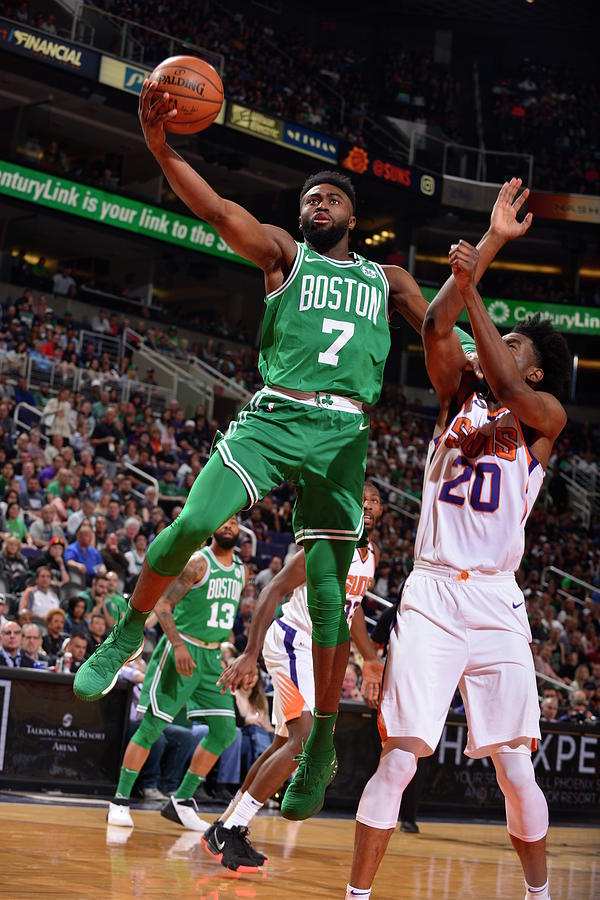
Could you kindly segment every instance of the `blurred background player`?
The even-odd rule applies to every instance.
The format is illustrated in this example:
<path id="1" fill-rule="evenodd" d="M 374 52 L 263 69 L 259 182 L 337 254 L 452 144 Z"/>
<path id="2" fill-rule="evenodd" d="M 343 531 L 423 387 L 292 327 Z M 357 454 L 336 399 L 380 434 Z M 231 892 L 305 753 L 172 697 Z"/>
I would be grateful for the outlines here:
<path id="1" fill-rule="evenodd" d="M 346 897 L 370 897 L 372 882 L 397 821 L 402 792 L 415 773 L 418 758 L 434 753 L 457 682 L 462 695 L 468 724 L 467 755 L 473 758 L 491 757 L 505 801 L 508 831 L 524 870 L 528 900 L 549 899 L 545 849 L 549 808 L 536 780 L 530 754 L 540 736 L 536 677 L 530 648 L 531 634 L 523 595 L 514 576 L 523 555 L 525 523 L 537 497 L 554 443 L 566 423 L 566 413 L 556 396 L 568 385 L 572 360 L 564 338 L 537 314 L 502 338 L 489 317 L 473 281 L 478 252 L 463 240 L 451 247 L 450 262 L 462 299 L 437 298 L 427 313 L 423 328 L 427 369 L 439 399 L 440 412 L 425 468 L 422 511 L 416 539 L 414 568 L 405 585 L 400 612 L 391 637 L 379 715 L 383 749 L 378 769 L 366 786 L 358 807 L 353 866 Z M 461 348 L 452 330 L 464 304 L 468 313 L 485 382 L 478 386 L 470 373 L 465 375 Z M 514 200 L 520 183 L 514 179 L 502 187 L 501 194 L 518 212 L 528 192 Z M 423 648 L 427 648 L 427 679 L 423 678 Z"/>
<path id="2" fill-rule="evenodd" d="M 205 720 L 210 730 L 196 748 L 188 769 L 175 793 L 161 810 L 161 814 L 191 830 L 204 831 L 207 826 L 197 815 L 193 795 L 221 754 L 235 740 L 236 732 L 233 698 L 229 692 L 221 693 L 216 683 L 222 671 L 220 644 L 230 637 L 241 593 L 247 580 L 246 568 L 233 553 L 240 530 L 236 518 L 232 517 L 214 533 L 211 545 L 194 553 L 180 576 L 171 583 L 157 604 L 156 613 L 164 633 L 154 651 L 146 672 L 138 706 L 144 717 L 125 751 L 115 797 L 109 806 L 108 821 L 111 825 L 133 826 L 129 805 L 131 791 L 152 745 L 185 705 L 188 718 Z"/>
<path id="3" fill-rule="evenodd" d="M 265 384 L 233 422 L 193 485 L 181 515 L 152 542 L 125 616 L 79 672 L 74 687 L 81 699 L 97 700 L 114 685 L 120 666 L 140 652 L 145 620 L 171 579 L 180 573 L 193 552 L 227 517 L 256 502 L 282 481 L 292 481 L 298 489 L 293 519 L 296 541 L 305 544 L 308 605 L 311 613 L 315 686 L 315 715 L 298 770 L 281 804 L 284 817 L 305 819 L 321 808 L 324 791 L 338 770 L 333 738 L 341 687 L 349 654 L 349 631 L 344 611 L 346 578 L 356 543 L 362 533 L 362 496 L 370 426 L 362 405 L 378 401 L 390 342 L 388 315 L 396 311 L 419 330 L 427 305 L 414 278 L 399 266 L 381 266 L 349 251 L 349 237 L 356 224 L 356 195 L 350 179 L 335 172 L 320 172 L 306 180 L 301 192 L 299 223 L 305 243 L 297 243 L 286 230 L 262 224 L 238 204 L 224 199 L 166 143 L 165 125 L 177 112 L 169 107 L 169 95 L 156 90 L 157 84 L 145 81 L 140 95 L 139 116 L 145 140 L 177 196 L 198 216 L 214 226 L 229 247 L 264 270 L 267 303 L 258 365 Z M 480 243 L 479 277 L 511 234 L 512 221 L 507 230 L 492 228 Z M 449 279 L 440 291 L 459 297 L 454 281 Z"/>
<path id="4" fill-rule="evenodd" d="M 246 860 L 236 856 L 238 828 L 247 829 L 250 822 L 264 804 L 287 780 L 296 768 L 298 756 L 312 726 L 314 699 L 314 683 L 311 634 L 312 628 L 307 599 L 305 555 L 301 549 L 262 591 L 253 619 L 246 649 L 242 655 L 227 667 L 218 682 L 232 688 L 249 687 L 255 677 L 258 657 L 262 647 L 265 664 L 273 682 L 273 718 L 275 737 L 270 747 L 256 760 L 226 812 L 213 824 L 204 837 L 207 850 L 225 866 L 234 870 Z M 355 549 L 347 578 L 345 611 L 352 638 L 363 658 L 363 695 L 370 706 L 377 704 L 383 667 L 367 634 L 361 600 L 372 585 L 378 560 L 378 549 L 369 541 L 366 547 Z M 381 514 L 382 506 L 378 489 L 368 481 L 364 486 L 363 505 L 365 528 L 369 538 Z M 281 616 L 273 621 L 274 613 L 284 597 L 291 593 L 291 598 L 283 606 Z"/>

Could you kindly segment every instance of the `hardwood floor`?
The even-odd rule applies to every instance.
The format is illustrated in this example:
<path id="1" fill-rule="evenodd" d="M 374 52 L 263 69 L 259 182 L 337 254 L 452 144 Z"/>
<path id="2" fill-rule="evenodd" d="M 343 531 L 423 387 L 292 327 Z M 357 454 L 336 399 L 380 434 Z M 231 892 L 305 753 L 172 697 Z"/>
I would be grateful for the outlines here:
<path id="1" fill-rule="evenodd" d="M 203 850 L 199 833 L 182 831 L 153 811 L 132 811 L 136 828 L 131 831 L 106 827 L 104 807 L 88 807 L 8 803 L 3 804 L 1 896 L 13 898 L 99 898 L 199 898 L 203 900 L 305 898 L 343 898 L 351 860 L 354 820 L 319 818 L 301 823 L 287 822 L 278 817 L 259 816 L 252 825 L 252 842 L 270 856 L 267 868 L 259 875 L 238 875 L 222 868 Z M 503 826 L 423 822 L 420 835 L 395 834 L 374 885 L 373 900 L 417 900 L 522 899 L 524 895 L 522 873 Z M 593 828 L 552 828 L 549 843 L 552 900 L 597 900 L 600 896 L 600 832 Z"/>

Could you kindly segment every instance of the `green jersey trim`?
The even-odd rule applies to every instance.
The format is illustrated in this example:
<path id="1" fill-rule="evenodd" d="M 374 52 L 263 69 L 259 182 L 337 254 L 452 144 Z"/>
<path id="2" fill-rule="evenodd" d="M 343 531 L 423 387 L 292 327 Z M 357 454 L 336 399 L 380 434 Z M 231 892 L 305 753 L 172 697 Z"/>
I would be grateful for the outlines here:
<path id="1" fill-rule="evenodd" d="M 296 241 L 297 251 L 293 266 L 288 276 L 279 288 L 266 295 L 266 300 L 268 301 L 274 299 L 286 290 L 293 282 L 299 270 L 303 260 L 304 254 L 304 247 Z"/>
<path id="2" fill-rule="evenodd" d="M 208 716 L 218 716 L 235 718 L 235 713 L 233 710 L 215 709 L 206 709 L 200 710 L 195 709 L 186 711 L 186 716 L 188 719 L 201 718 Z"/>
<path id="3" fill-rule="evenodd" d="M 216 448 L 220 455 L 225 466 L 231 468 L 238 476 L 242 482 L 248 494 L 251 506 L 260 501 L 258 490 L 253 480 L 245 468 L 234 459 L 229 448 L 226 443 L 226 437 L 218 444 Z"/>
<path id="4" fill-rule="evenodd" d="M 239 564 L 234 559 L 229 566 L 224 565 L 217 560 L 214 553 L 210 547 L 205 547 L 204 551 L 210 558 L 215 565 L 222 570 L 226 572 L 230 572 L 234 570 Z"/>
<path id="5" fill-rule="evenodd" d="M 167 640 L 162 654 L 153 677 L 149 692 L 151 706 L 153 715 L 169 723 L 173 722 L 173 716 L 163 712 L 159 708 L 156 693 L 157 687 L 163 672 L 164 665 L 172 648 L 172 644 Z"/>
<path id="6" fill-rule="evenodd" d="M 362 259 L 351 251 L 353 258 L 348 260 L 340 260 L 334 259 L 309 248 L 306 246 L 306 252 L 304 257 L 307 262 L 316 261 L 308 255 L 313 254 L 333 265 L 339 267 L 352 267 L 362 264 Z"/>
<path id="7" fill-rule="evenodd" d="M 338 529 L 318 529 L 302 528 L 295 532 L 295 539 L 296 543 L 300 543 L 305 540 L 325 539 L 339 541 L 348 541 L 357 542 L 363 533 L 364 525 L 364 513 L 361 513 L 361 517 L 356 529 L 352 530 Z"/>
<path id="8" fill-rule="evenodd" d="M 374 267 L 379 274 L 381 278 L 384 285 L 385 303 L 385 317 L 389 324 L 389 282 L 385 273 L 382 267 L 379 263 L 373 261 L 369 261 Z"/>

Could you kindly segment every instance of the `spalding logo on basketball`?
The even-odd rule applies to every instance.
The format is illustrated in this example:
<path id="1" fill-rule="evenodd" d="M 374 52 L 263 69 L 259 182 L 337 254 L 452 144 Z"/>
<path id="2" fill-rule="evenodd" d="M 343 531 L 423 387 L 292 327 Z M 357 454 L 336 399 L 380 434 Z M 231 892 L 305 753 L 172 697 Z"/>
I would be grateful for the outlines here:
<path id="1" fill-rule="evenodd" d="M 173 119 L 166 122 L 165 126 L 168 131 L 180 134 L 190 134 L 199 132 L 207 128 L 218 116 L 223 103 L 223 84 L 217 71 L 208 63 L 201 59 L 189 56 L 176 56 L 167 59 L 160 63 L 150 76 L 150 81 L 158 84 L 158 90 L 169 93 L 169 109 L 177 108 L 177 114 Z"/>

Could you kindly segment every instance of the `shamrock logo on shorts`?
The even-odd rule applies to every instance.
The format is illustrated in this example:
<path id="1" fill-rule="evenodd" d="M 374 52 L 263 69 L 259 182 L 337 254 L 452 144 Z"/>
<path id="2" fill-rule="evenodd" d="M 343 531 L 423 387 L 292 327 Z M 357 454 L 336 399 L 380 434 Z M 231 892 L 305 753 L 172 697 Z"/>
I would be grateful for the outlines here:
<path id="1" fill-rule="evenodd" d="M 321 395 L 319 392 L 318 397 L 318 401 L 317 401 L 319 405 L 332 406 L 333 404 L 333 400 L 330 394 Z"/>

